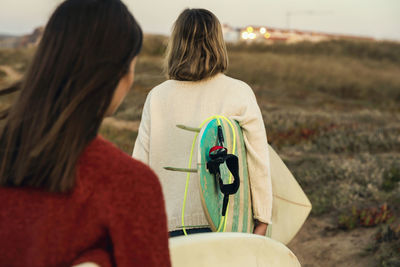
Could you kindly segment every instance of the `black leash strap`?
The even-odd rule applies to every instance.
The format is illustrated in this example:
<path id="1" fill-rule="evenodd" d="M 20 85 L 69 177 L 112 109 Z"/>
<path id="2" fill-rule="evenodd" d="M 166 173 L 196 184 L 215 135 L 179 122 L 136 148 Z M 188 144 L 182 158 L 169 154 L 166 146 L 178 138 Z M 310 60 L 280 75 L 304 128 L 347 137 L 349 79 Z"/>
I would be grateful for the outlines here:
<path id="1" fill-rule="evenodd" d="M 224 195 L 222 212 L 222 216 L 225 216 L 229 198 L 229 195 L 233 195 L 238 191 L 240 184 L 239 172 L 238 157 L 232 154 L 227 154 L 226 150 L 213 156 L 207 163 L 207 167 L 209 171 L 215 178 L 218 182 L 221 191 Z M 234 179 L 231 184 L 224 184 L 221 176 L 220 169 L 220 165 L 224 163 L 225 162 Z"/>

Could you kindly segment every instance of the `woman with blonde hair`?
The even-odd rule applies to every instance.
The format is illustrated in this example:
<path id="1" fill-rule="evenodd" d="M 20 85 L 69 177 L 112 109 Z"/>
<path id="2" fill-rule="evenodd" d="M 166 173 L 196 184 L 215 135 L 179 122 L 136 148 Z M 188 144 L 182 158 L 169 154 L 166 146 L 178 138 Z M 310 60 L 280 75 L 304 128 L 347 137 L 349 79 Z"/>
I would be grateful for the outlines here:
<path id="1" fill-rule="evenodd" d="M 102 266 L 170 266 L 167 224 L 161 186 L 156 176 L 148 167 L 127 155 L 97 134 L 103 117 L 112 115 L 133 84 L 136 58 L 142 48 L 142 29 L 127 8 L 120 0 L 65 0 L 53 13 L 45 29 L 44 34 L 31 65 L 22 82 L 16 87 L 0 91 L 0 96 L 18 89 L 20 94 L 9 110 L 4 112 L 0 132 L 0 266 L 70 266 L 90 261 Z"/>
<path id="2" fill-rule="evenodd" d="M 182 173 L 170 172 L 162 168 L 166 166 L 185 166 L 188 160 L 193 136 L 175 127 L 178 124 L 194 126 L 198 125 L 207 118 L 214 115 L 222 115 L 238 121 L 243 131 L 246 147 L 253 208 L 253 214 L 256 225 L 253 233 L 265 235 L 268 226 L 271 222 L 272 199 L 271 180 L 267 139 L 263 119 L 254 94 L 252 90 L 246 83 L 224 75 L 228 67 L 228 57 L 220 23 L 214 14 L 204 9 L 186 9 L 179 16 L 175 23 L 168 47 L 166 61 L 166 69 L 168 80 L 152 89 L 148 95 L 144 107 L 140 126 L 133 153 L 134 157 L 150 165 L 158 175 L 161 182 L 166 201 L 168 222 L 170 236 L 182 235 L 181 208 L 184 197 L 186 175 Z M 199 192 L 198 183 L 194 182 L 195 175 L 189 185 L 184 221 L 187 229 L 193 228 L 193 232 L 211 231 L 202 208 Z"/>

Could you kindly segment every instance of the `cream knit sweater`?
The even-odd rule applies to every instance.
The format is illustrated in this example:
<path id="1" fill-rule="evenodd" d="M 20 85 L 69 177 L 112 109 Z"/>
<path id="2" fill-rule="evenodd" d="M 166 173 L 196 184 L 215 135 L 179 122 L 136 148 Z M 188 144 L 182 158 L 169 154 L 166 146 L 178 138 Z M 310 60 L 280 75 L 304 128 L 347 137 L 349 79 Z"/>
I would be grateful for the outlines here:
<path id="1" fill-rule="evenodd" d="M 165 198 L 169 231 L 181 229 L 181 212 L 184 195 L 186 179 L 186 173 L 168 171 L 162 168 L 168 166 L 187 168 L 194 133 L 176 128 L 177 124 L 197 127 L 207 118 L 213 115 L 222 115 L 238 121 L 243 131 L 246 148 L 254 216 L 257 220 L 271 224 L 272 200 L 272 189 L 269 162 L 269 156 L 266 133 L 261 113 L 252 89 L 245 83 L 222 74 L 197 82 L 168 80 L 152 89 L 148 95 L 143 110 L 142 117 L 137 138 L 132 156 L 149 165 L 159 177 Z M 185 213 L 185 224 L 189 229 L 191 225 L 208 225 L 207 221 L 202 208 L 197 180 L 198 174 L 192 174 L 190 181 Z M 194 158 L 192 168 L 196 168 L 196 162 Z"/>

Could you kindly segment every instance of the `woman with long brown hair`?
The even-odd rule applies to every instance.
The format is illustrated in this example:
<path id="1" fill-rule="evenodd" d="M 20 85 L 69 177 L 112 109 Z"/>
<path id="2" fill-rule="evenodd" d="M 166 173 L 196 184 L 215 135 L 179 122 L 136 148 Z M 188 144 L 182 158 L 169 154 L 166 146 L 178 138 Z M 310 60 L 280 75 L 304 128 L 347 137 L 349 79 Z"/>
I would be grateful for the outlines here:
<path id="1" fill-rule="evenodd" d="M 168 247 L 168 238 L 163 198 L 158 179 L 148 167 L 120 151 L 110 143 L 97 135 L 103 117 L 113 114 L 132 85 L 136 58 L 142 46 L 142 30 L 125 5 L 119 0 L 67 0 L 60 5 L 51 16 L 33 60 L 22 82 L 15 87 L 19 92 L 19 96 L 8 111 L 3 112 L 3 120 L 0 132 L 0 266 L 68 266 L 88 261 L 104 266 L 170 266 Z M 5 89 L 0 94 L 11 93 L 14 89 Z"/>
<path id="2" fill-rule="evenodd" d="M 253 215 L 256 225 L 253 232 L 264 236 L 268 226 L 271 222 L 272 204 L 272 191 L 267 138 L 263 118 L 252 89 L 244 82 L 229 77 L 224 74 L 228 67 L 228 57 L 220 23 L 215 15 L 204 9 L 186 9 L 180 14 L 175 23 L 168 47 L 166 61 L 166 69 L 168 80 L 151 90 L 145 102 L 137 139 L 132 156 L 148 164 L 153 168 L 160 178 L 166 201 L 168 220 L 168 226 L 172 236 L 182 234 L 183 220 L 187 229 L 193 228 L 192 232 L 203 232 L 210 231 L 208 223 L 202 208 L 199 191 L 199 184 L 193 181 L 189 183 L 185 217 L 181 218 L 181 209 L 185 193 L 186 174 L 166 171 L 163 166 L 186 166 L 189 156 L 192 141 L 192 136 L 174 126 L 178 124 L 193 126 L 200 125 L 206 118 L 216 115 L 222 115 L 238 121 L 243 131 L 247 153 L 247 159 L 251 189 Z M 198 168 L 193 164 L 192 168 Z"/>

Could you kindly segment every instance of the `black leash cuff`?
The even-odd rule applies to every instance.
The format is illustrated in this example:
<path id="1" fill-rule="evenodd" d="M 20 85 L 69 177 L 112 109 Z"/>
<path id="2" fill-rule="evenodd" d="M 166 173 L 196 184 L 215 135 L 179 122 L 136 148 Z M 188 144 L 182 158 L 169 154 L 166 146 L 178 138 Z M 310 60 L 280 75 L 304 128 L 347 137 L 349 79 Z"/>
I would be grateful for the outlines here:
<path id="1" fill-rule="evenodd" d="M 232 154 L 226 154 L 212 159 L 207 162 L 207 167 L 209 171 L 218 181 L 220 189 L 224 196 L 222 212 L 222 216 L 225 216 L 229 199 L 229 195 L 233 195 L 238 191 L 240 184 L 239 170 L 238 157 Z M 220 169 L 220 165 L 224 163 L 225 162 L 234 179 L 232 183 L 228 184 L 224 184 L 221 177 Z"/>

